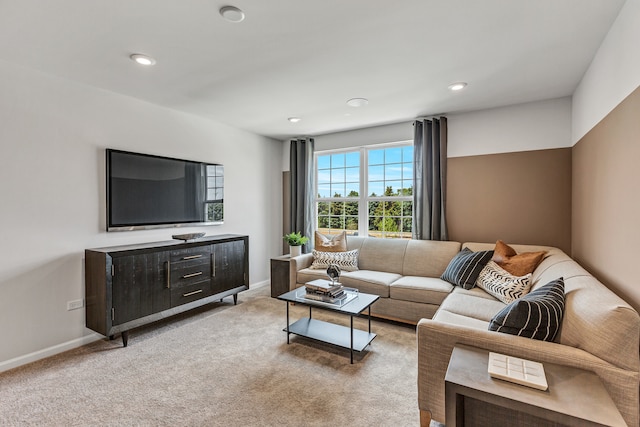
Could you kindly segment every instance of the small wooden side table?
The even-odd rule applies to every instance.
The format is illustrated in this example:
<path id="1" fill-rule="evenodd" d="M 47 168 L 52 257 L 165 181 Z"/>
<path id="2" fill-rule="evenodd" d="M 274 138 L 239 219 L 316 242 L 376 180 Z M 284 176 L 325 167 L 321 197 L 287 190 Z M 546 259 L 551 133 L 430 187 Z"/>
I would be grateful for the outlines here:
<path id="1" fill-rule="evenodd" d="M 290 291 L 289 278 L 289 271 L 290 255 L 287 255 L 271 258 L 270 265 L 271 297 L 276 298 L 285 293 Z"/>
<path id="2" fill-rule="evenodd" d="M 625 422 L 598 376 L 592 372 L 581 369 L 547 363 L 543 363 L 549 390 L 542 391 L 490 377 L 487 370 L 489 351 L 467 346 L 457 345 L 452 352 L 445 380 L 446 426 L 512 426 L 516 425 L 555 426 L 561 425 L 574 426 L 626 426 Z"/>

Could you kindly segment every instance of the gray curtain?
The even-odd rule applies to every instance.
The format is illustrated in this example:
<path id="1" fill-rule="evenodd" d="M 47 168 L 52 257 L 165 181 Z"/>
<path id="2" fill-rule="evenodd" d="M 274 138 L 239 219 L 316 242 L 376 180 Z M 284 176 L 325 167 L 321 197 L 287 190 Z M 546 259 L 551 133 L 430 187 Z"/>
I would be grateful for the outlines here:
<path id="1" fill-rule="evenodd" d="M 414 121 L 414 184 L 413 211 L 414 217 L 413 238 L 423 240 L 448 240 L 448 235 L 445 210 L 446 206 L 447 120 L 445 116 L 438 119 L 420 120 Z"/>
<path id="2" fill-rule="evenodd" d="M 290 195 L 291 199 L 290 220 L 290 230 L 285 232 L 300 232 L 309 238 L 309 243 L 303 246 L 303 254 L 311 251 L 313 244 L 313 235 L 314 227 L 313 220 L 314 216 L 313 205 L 314 179 L 313 164 L 314 142 L 313 138 L 303 139 L 291 140 L 290 151 Z"/>

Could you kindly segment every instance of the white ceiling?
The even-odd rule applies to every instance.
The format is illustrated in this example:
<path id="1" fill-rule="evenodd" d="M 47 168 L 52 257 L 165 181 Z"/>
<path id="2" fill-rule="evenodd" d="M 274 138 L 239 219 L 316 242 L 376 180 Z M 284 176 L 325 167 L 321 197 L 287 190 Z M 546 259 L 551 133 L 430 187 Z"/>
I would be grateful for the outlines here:
<path id="1" fill-rule="evenodd" d="M 280 139 L 303 135 L 312 135 L 409 120 L 422 116 L 466 111 L 571 95 L 621 8 L 625 0 L 155 0 L 0 0 L 0 59 L 186 112 L 206 117 L 252 132 Z M 245 11 L 246 19 L 240 23 L 229 23 L 217 13 L 224 5 L 234 5 Z M 130 53 L 146 53 L 157 59 L 156 66 L 143 68 L 129 60 Z M 360 108 L 347 107 L 346 101 L 352 97 L 368 97 L 370 105 Z M 465 91 L 452 93 L 446 87 L 456 81 L 469 82 Z M 294 125 L 286 120 L 293 115 L 303 119 Z"/>

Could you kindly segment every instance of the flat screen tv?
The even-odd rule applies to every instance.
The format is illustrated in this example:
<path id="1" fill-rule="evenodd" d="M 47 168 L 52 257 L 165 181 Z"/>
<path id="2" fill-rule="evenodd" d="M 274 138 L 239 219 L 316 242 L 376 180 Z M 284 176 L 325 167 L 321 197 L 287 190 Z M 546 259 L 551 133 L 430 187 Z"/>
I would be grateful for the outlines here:
<path id="1" fill-rule="evenodd" d="M 224 169 L 222 165 L 143 154 L 117 150 L 106 149 L 106 182 L 107 230 L 112 231 L 219 224 L 223 223 L 224 177 Z"/>

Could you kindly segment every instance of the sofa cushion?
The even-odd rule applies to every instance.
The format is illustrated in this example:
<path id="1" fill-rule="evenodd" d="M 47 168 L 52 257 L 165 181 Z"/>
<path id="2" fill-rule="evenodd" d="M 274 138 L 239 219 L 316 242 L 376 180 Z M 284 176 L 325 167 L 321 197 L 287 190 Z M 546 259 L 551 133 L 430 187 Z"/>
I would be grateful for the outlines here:
<path id="1" fill-rule="evenodd" d="M 489 322 L 495 315 L 505 307 L 505 304 L 481 290 L 478 290 L 488 296 L 489 298 L 480 297 L 470 293 L 457 292 L 457 287 L 444 301 L 440 307 L 440 310 L 446 310 L 453 313 Z"/>
<path id="2" fill-rule="evenodd" d="M 409 240 L 407 244 L 406 251 L 404 255 L 403 269 L 402 274 L 406 276 L 440 277 L 443 273 L 451 260 L 460 250 L 460 242 L 421 240 Z"/>
<path id="3" fill-rule="evenodd" d="M 379 297 L 388 298 L 390 294 L 390 285 L 401 277 L 399 274 L 367 270 L 357 270 L 359 271 L 345 272 L 340 276 L 340 281 L 344 286 L 356 288 L 363 292 L 381 296 Z"/>
<path id="4" fill-rule="evenodd" d="M 321 269 L 326 270 L 331 265 L 336 265 L 343 271 L 353 271 L 358 270 L 358 250 L 347 251 L 343 252 L 322 252 L 314 249 L 312 252 L 314 259 L 310 268 L 315 269 Z"/>
<path id="5" fill-rule="evenodd" d="M 449 283 L 438 278 L 414 276 L 404 276 L 391 284 L 390 291 L 390 298 L 401 300 L 440 305 L 447 296 L 451 293 L 453 286 Z"/>
<path id="6" fill-rule="evenodd" d="M 530 252 L 525 252 L 518 254 L 515 249 L 506 244 L 502 240 L 498 240 L 496 243 L 492 260 L 505 270 L 514 275 L 515 276 L 523 276 L 527 274 L 532 273 L 545 256 L 546 251 Z"/>
<path id="7" fill-rule="evenodd" d="M 362 238 L 362 243 L 360 247 L 359 266 L 360 270 L 372 270 L 384 272 L 396 273 L 402 276 L 405 252 L 409 241 L 398 239 L 388 239 L 370 238 Z"/>
<path id="8" fill-rule="evenodd" d="M 327 236 L 315 230 L 314 249 L 323 252 L 347 252 L 347 236 L 345 231 L 337 235 L 331 236 Z"/>
<path id="9" fill-rule="evenodd" d="M 493 261 L 489 261 L 480 273 L 476 282 L 476 286 L 480 287 L 493 296 L 503 302 L 507 304 L 529 292 L 531 284 L 531 273 L 521 276 L 515 276 L 503 269 Z"/>
<path id="10" fill-rule="evenodd" d="M 317 269 L 306 268 L 298 271 L 296 279 L 297 284 L 304 284 L 311 281 L 318 279 L 328 279 L 328 277 L 325 270 Z M 345 273 L 340 276 L 342 277 Z"/>
<path id="11" fill-rule="evenodd" d="M 460 326 L 483 330 L 487 330 L 489 323 L 488 321 L 478 319 L 451 312 L 447 310 L 439 309 L 435 315 L 434 314 L 433 320 L 444 323 Z"/>
<path id="12" fill-rule="evenodd" d="M 532 290 L 536 289 L 542 286 L 558 277 L 563 277 L 565 282 L 565 289 L 567 284 L 567 280 L 574 277 L 584 276 L 585 277 L 592 277 L 591 274 L 576 262 L 569 257 L 556 255 L 552 255 L 551 257 L 547 257 L 539 266 L 532 277 Z"/>
<path id="13" fill-rule="evenodd" d="M 488 251 L 474 252 L 466 248 L 456 254 L 450 262 L 440 278 L 454 285 L 460 286 L 466 289 L 471 289 L 475 284 L 478 275 L 493 255 L 493 251 Z"/>
<path id="14" fill-rule="evenodd" d="M 468 290 L 460 287 L 454 287 L 452 294 L 453 293 L 472 296 L 478 298 L 483 298 L 488 299 L 494 301 L 497 299 L 489 294 L 484 290 L 482 288 L 476 287 Z"/>
<path id="15" fill-rule="evenodd" d="M 489 330 L 546 341 L 554 341 L 562 323 L 564 312 L 565 302 L 564 283 L 563 279 L 559 278 L 528 294 L 523 297 L 512 302 L 502 310 L 490 321 Z"/>

